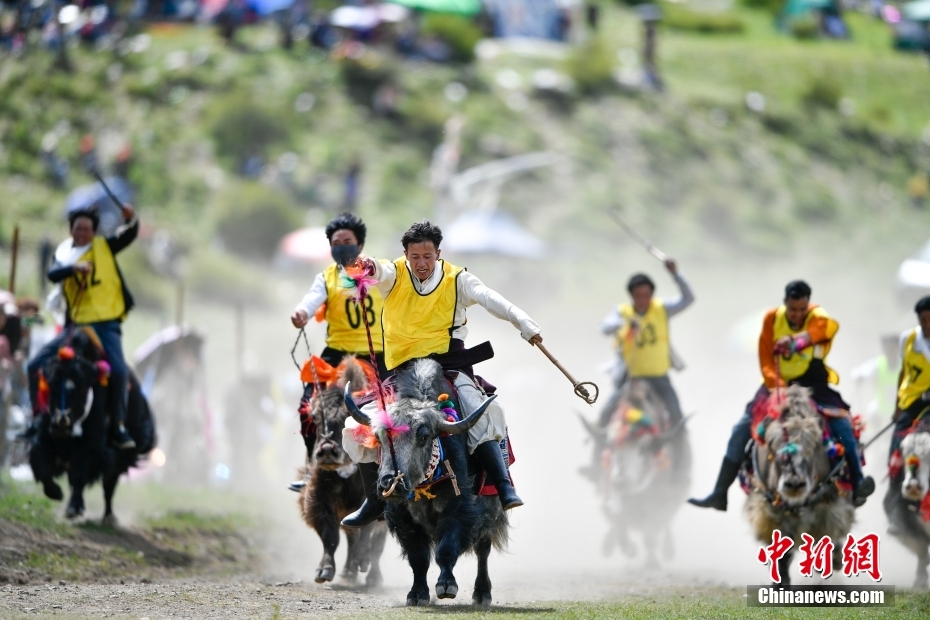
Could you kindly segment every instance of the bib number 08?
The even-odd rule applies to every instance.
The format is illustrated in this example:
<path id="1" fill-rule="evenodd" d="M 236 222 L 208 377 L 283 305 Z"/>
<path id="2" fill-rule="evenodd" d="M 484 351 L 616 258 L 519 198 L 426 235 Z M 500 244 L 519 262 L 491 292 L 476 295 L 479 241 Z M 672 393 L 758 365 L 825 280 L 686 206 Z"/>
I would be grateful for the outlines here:
<path id="1" fill-rule="evenodd" d="M 345 304 L 346 313 L 349 324 L 353 329 L 357 329 L 363 325 L 360 307 L 360 305 L 355 303 L 351 299 L 346 299 Z M 365 297 L 364 306 L 365 317 L 369 326 L 375 325 L 376 317 L 374 310 L 372 297 L 369 295 Z"/>

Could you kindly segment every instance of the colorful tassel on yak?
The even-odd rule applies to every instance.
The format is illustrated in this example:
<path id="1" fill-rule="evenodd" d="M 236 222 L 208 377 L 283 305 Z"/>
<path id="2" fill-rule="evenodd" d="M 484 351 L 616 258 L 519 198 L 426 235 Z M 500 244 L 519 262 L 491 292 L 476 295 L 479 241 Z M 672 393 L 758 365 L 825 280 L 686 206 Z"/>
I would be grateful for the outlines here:
<path id="1" fill-rule="evenodd" d="M 346 267 L 340 271 L 339 281 L 341 286 L 350 296 L 353 301 L 358 304 L 362 303 L 368 295 L 369 290 L 377 284 L 377 280 L 369 275 L 365 266 L 356 264 Z"/>

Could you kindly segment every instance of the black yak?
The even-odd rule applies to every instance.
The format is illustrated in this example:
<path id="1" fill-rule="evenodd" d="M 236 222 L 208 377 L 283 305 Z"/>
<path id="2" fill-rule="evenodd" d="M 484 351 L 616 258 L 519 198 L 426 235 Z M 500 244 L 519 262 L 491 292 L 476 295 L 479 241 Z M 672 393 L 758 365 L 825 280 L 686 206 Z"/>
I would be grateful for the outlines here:
<path id="1" fill-rule="evenodd" d="M 67 472 L 71 495 L 66 512 L 68 518 L 80 517 L 84 511 L 83 489 L 102 477 L 105 503 L 104 525 L 113 526 L 116 522 L 112 509 L 112 499 L 120 476 L 136 465 L 139 457 L 155 447 L 156 437 L 154 419 L 135 375 L 130 372 L 130 384 L 125 427 L 137 446 L 127 450 L 118 450 L 108 444 L 109 426 L 107 374 L 100 353 L 89 337 L 81 330 L 75 330 L 70 348 L 65 346 L 41 370 L 44 382 L 47 386 L 48 414 L 42 416 L 38 433 L 32 441 L 29 460 L 36 481 L 42 483 L 46 495 L 53 500 L 63 500 L 63 492 L 53 478 Z"/>
<path id="2" fill-rule="evenodd" d="M 467 418 L 451 423 L 440 409 L 439 395 L 454 393 L 439 364 L 433 360 L 423 359 L 414 362 L 396 374 L 393 380 L 395 400 L 372 420 L 356 406 L 346 385 L 345 400 L 352 416 L 378 439 L 380 454 L 379 487 L 387 500 L 385 512 L 388 527 L 399 542 L 414 574 L 414 583 L 406 598 L 407 606 L 425 605 L 430 602 L 430 591 L 426 580 L 432 552 L 440 570 L 435 592 L 438 598 L 455 598 L 459 590 L 452 570 L 460 555 L 472 550 L 477 555 L 478 569 L 472 599 L 476 605 L 489 606 L 492 600 L 487 562 L 492 546 L 501 549 L 507 540 L 508 521 L 497 497 L 476 495 L 475 464 L 469 457 L 464 433 L 477 422 L 494 397 L 490 398 Z"/>
<path id="3" fill-rule="evenodd" d="M 361 479 L 355 466 L 343 450 L 341 430 L 348 415 L 342 392 L 348 381 L 358 389 L 365 389 L 369 382 L 361 363 L 348 356 L 339 367 L 336 381 L 315 394 L 310 402 L 312 420 L 316 428 L 316 436 L 310 464 L 299 472 L 301 477 L 309 477 L 308 483 L 302 488 L 298 504 L 303 520 L 320 535 L 324 548 L 324 553 L 315 575 L 315 582 L 321 583 L 333 580 L 336 570 L 334 556 L 339 543 L 340 522 L 345 516 L 358 509 L 365 498 Z M 354 582 L 358 573 L 367 571 L 366 587 L 379 587 L 383 580 L 379 562 L 386 541 L 386 529 L 383 523 L 376 522 L 360 529 L 343 528 L 348 542 L 347 560 L 341 577 Z"/>

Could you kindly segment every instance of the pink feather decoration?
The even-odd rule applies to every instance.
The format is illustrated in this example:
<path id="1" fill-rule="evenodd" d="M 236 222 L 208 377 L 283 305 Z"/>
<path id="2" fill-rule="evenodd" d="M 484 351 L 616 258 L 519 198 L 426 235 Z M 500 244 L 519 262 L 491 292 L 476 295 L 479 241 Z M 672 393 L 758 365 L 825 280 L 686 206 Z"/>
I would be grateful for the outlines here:
<path id="1" fill-rule="evenodd" d="M 355 266 L 350 266 L 344 269 L 344 276 L 341 283 L 342 287 L 348 291 L 351 299 L 357 303 L 361 303 L 368 295 L 369 290 L 377 284 L 378 280 L 368 274 L 366 269 Z"/>
<path id="2" fill-rule="evenodd" d="M 405 433 L 410 431 L 410 427 L 405 424 L 398 424 L 393 421 L 388 412 L 382 410 L 375 413 L 372 419 L 372 426 L 378 429 L 385 430 L 394 435 Z"/>

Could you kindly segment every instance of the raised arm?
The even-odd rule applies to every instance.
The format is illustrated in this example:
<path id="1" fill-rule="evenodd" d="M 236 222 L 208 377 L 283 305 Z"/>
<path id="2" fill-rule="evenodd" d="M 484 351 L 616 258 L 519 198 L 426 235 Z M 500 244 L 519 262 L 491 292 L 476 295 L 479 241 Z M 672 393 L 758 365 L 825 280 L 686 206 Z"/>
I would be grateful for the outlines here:
<path id="1" fill-rule="evenodd" d="M 139 230 L 139 219 L 132 207 L 127 205 L 123 210 L 123 213 L 126 223 L 119 227 L 114 235 L 107 238 L 107 242 L 113 254 L 117 254 L 131 244 L 137 237 Z"/>
<path id="2" fill-rule="evenodd" d="M 519 330 L 522 338 L 528 341 L 540 334 L 540 326 L 524 312 L 495 291 L 486 286 L 476 276 L 464 270 L 458 277 L 458 291 L 459 299 L 465 307 L 476 304 L 481 306 L 494 316 L 500 319 L 508 321 Z"/>
<path id="3" fill-rule="evenodd" d="M 672 276 L 679 289 L 679 296 L 668 300 L 663 300 L 668 319 L 681 312 L 691 305 L 695 299 L 693 292 L 688 282 L 681 272 L 676 267 L 674 271 L 670 270 Z"/>

